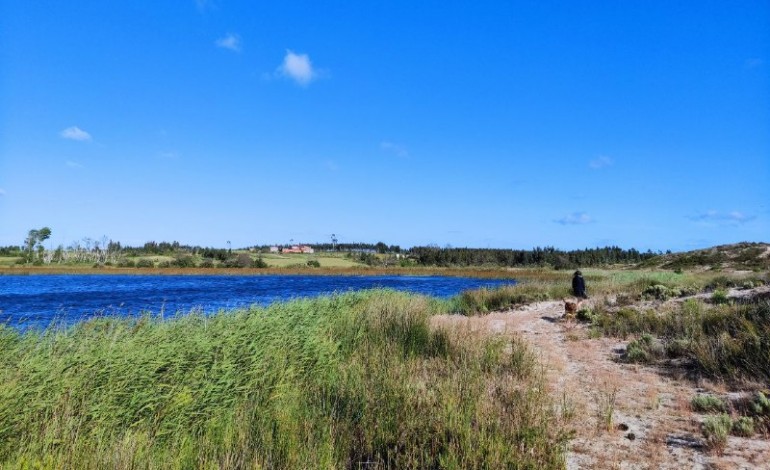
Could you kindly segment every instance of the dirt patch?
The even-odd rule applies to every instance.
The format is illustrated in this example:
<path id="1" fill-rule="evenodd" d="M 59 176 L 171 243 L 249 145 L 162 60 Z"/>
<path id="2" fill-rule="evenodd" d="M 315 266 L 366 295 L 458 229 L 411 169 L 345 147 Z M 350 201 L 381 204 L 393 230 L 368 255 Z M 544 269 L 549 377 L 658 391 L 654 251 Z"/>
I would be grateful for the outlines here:
<path id="1" fill-rule="evenodd" d="M 770 442 L 764 437 L 746 438 L 730 437 L 724 454 L 720 456 L 709 453 L 704 447 L 700 429 L 704 416 L 693 412 L 689 402 L 699 391 L 695 384 L 655 367 L 622 363 L 619 359 L 628 342 L 610 338 L 591 338 L 585 326 L 563 318 L 564 302 L 551 301 L 536 303 L 513 310 L 497 312 L 481 317 L 467 317 L 456 315 L 444 315 L 431 318 L 433 327 L 458 328 L 493 335 L 519 335 L 527 340 L 537 352 L 543 365 L 552 395 L 559 404 L 561 414 L 575 432 L 567 457 L 567 468 L 634 469 L 661 468 L 770 468 Z"/>

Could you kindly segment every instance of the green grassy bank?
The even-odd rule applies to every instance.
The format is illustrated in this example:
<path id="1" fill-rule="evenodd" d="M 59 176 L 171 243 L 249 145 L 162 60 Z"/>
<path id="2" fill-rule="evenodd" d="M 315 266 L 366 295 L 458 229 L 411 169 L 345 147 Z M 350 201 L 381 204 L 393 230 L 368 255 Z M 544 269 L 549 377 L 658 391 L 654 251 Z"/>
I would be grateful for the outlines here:
<path id="1" fill-rule="evenodd" d="M 369 291 L 204 316 L 196 313 L 165 321 L 148 317 L 136 319 L 94 319 L 65 330 L 21 333 L 6 327 L 0 328 L 0 467 L 7 468 L 544 468 L 563 468 L 565 435 L 533 354 L 517 339 L 485 338 L 429 328 L 428 318 L 449 305 L 423 297 L 386 291 Z"/>

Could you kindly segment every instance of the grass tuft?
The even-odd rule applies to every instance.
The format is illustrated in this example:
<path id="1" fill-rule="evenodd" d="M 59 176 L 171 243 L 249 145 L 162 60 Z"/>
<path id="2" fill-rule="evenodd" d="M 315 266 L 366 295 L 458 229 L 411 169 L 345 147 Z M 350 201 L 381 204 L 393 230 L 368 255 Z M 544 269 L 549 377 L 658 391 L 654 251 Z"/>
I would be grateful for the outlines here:
<path id="1" fill-rule="evenodd" d="M 726 414 L 707 417 L 704 422 L 702 431 L 705 439 L 705 445 L 707 449 L 721 455 L 726 447 L 728 437 L 732 428 L 732 419 Z"/>

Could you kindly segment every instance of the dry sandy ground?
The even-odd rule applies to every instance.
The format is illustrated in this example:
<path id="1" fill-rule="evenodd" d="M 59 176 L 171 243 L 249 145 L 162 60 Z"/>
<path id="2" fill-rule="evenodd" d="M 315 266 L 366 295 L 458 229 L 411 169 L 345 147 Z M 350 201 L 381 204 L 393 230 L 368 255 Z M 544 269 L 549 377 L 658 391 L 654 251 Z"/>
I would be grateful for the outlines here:
<path id="1" fill-rule="evenodd" d="M 642 469 L 655 468 L 678 469 L 741 469 L 770 468 L 770 442 L 765 435 L 749 439 L 730 436 L 725 453 L 720 456 L 709 453 L 703 446 L 701 426 L 704 416 L 691 410 L 690 401 L 699 391 L 726 394 L 726 390 L 702 384 L 700 388 L 688 380 L 676 378 L 674 373 L 655 367 L 621 363 L 617 360 L 625 349 L 626 342 L 608 338 L 591 339 L 585 326 L 561 318 L 565 310 L 562 302 L 551 301 L 533 304 L 514 310 L 493 313 L 482 317 L 438 316 L 431 319 L 434 326 L 464 329 L 491 334 L 520 335 L 534 347 L 545 367 L 549 386 L 577 435 L 571 442 L 567 458 L 567 469 Z"/>

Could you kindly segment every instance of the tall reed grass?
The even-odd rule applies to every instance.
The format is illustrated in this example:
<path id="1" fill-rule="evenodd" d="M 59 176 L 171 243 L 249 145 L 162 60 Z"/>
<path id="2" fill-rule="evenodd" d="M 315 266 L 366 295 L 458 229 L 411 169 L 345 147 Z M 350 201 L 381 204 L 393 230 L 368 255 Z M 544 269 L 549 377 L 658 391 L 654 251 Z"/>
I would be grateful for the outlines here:
<path id="1" fill-rule="evenodd" d="M 148 316 L 136 319 L 102 318 L 84 322 L 68 329 L 24 333 L 0 326 L 0 467 L 7 468 L 430 468 L 563 468 L 565 439 L 533 354 L 518 339 L 470 339 L 447 331 L 430 329 L 428 319 L 444 305 L 424 297 L 386 291 L 368 291 L 203 316 L 197 312 L 166 321 Z"/>

